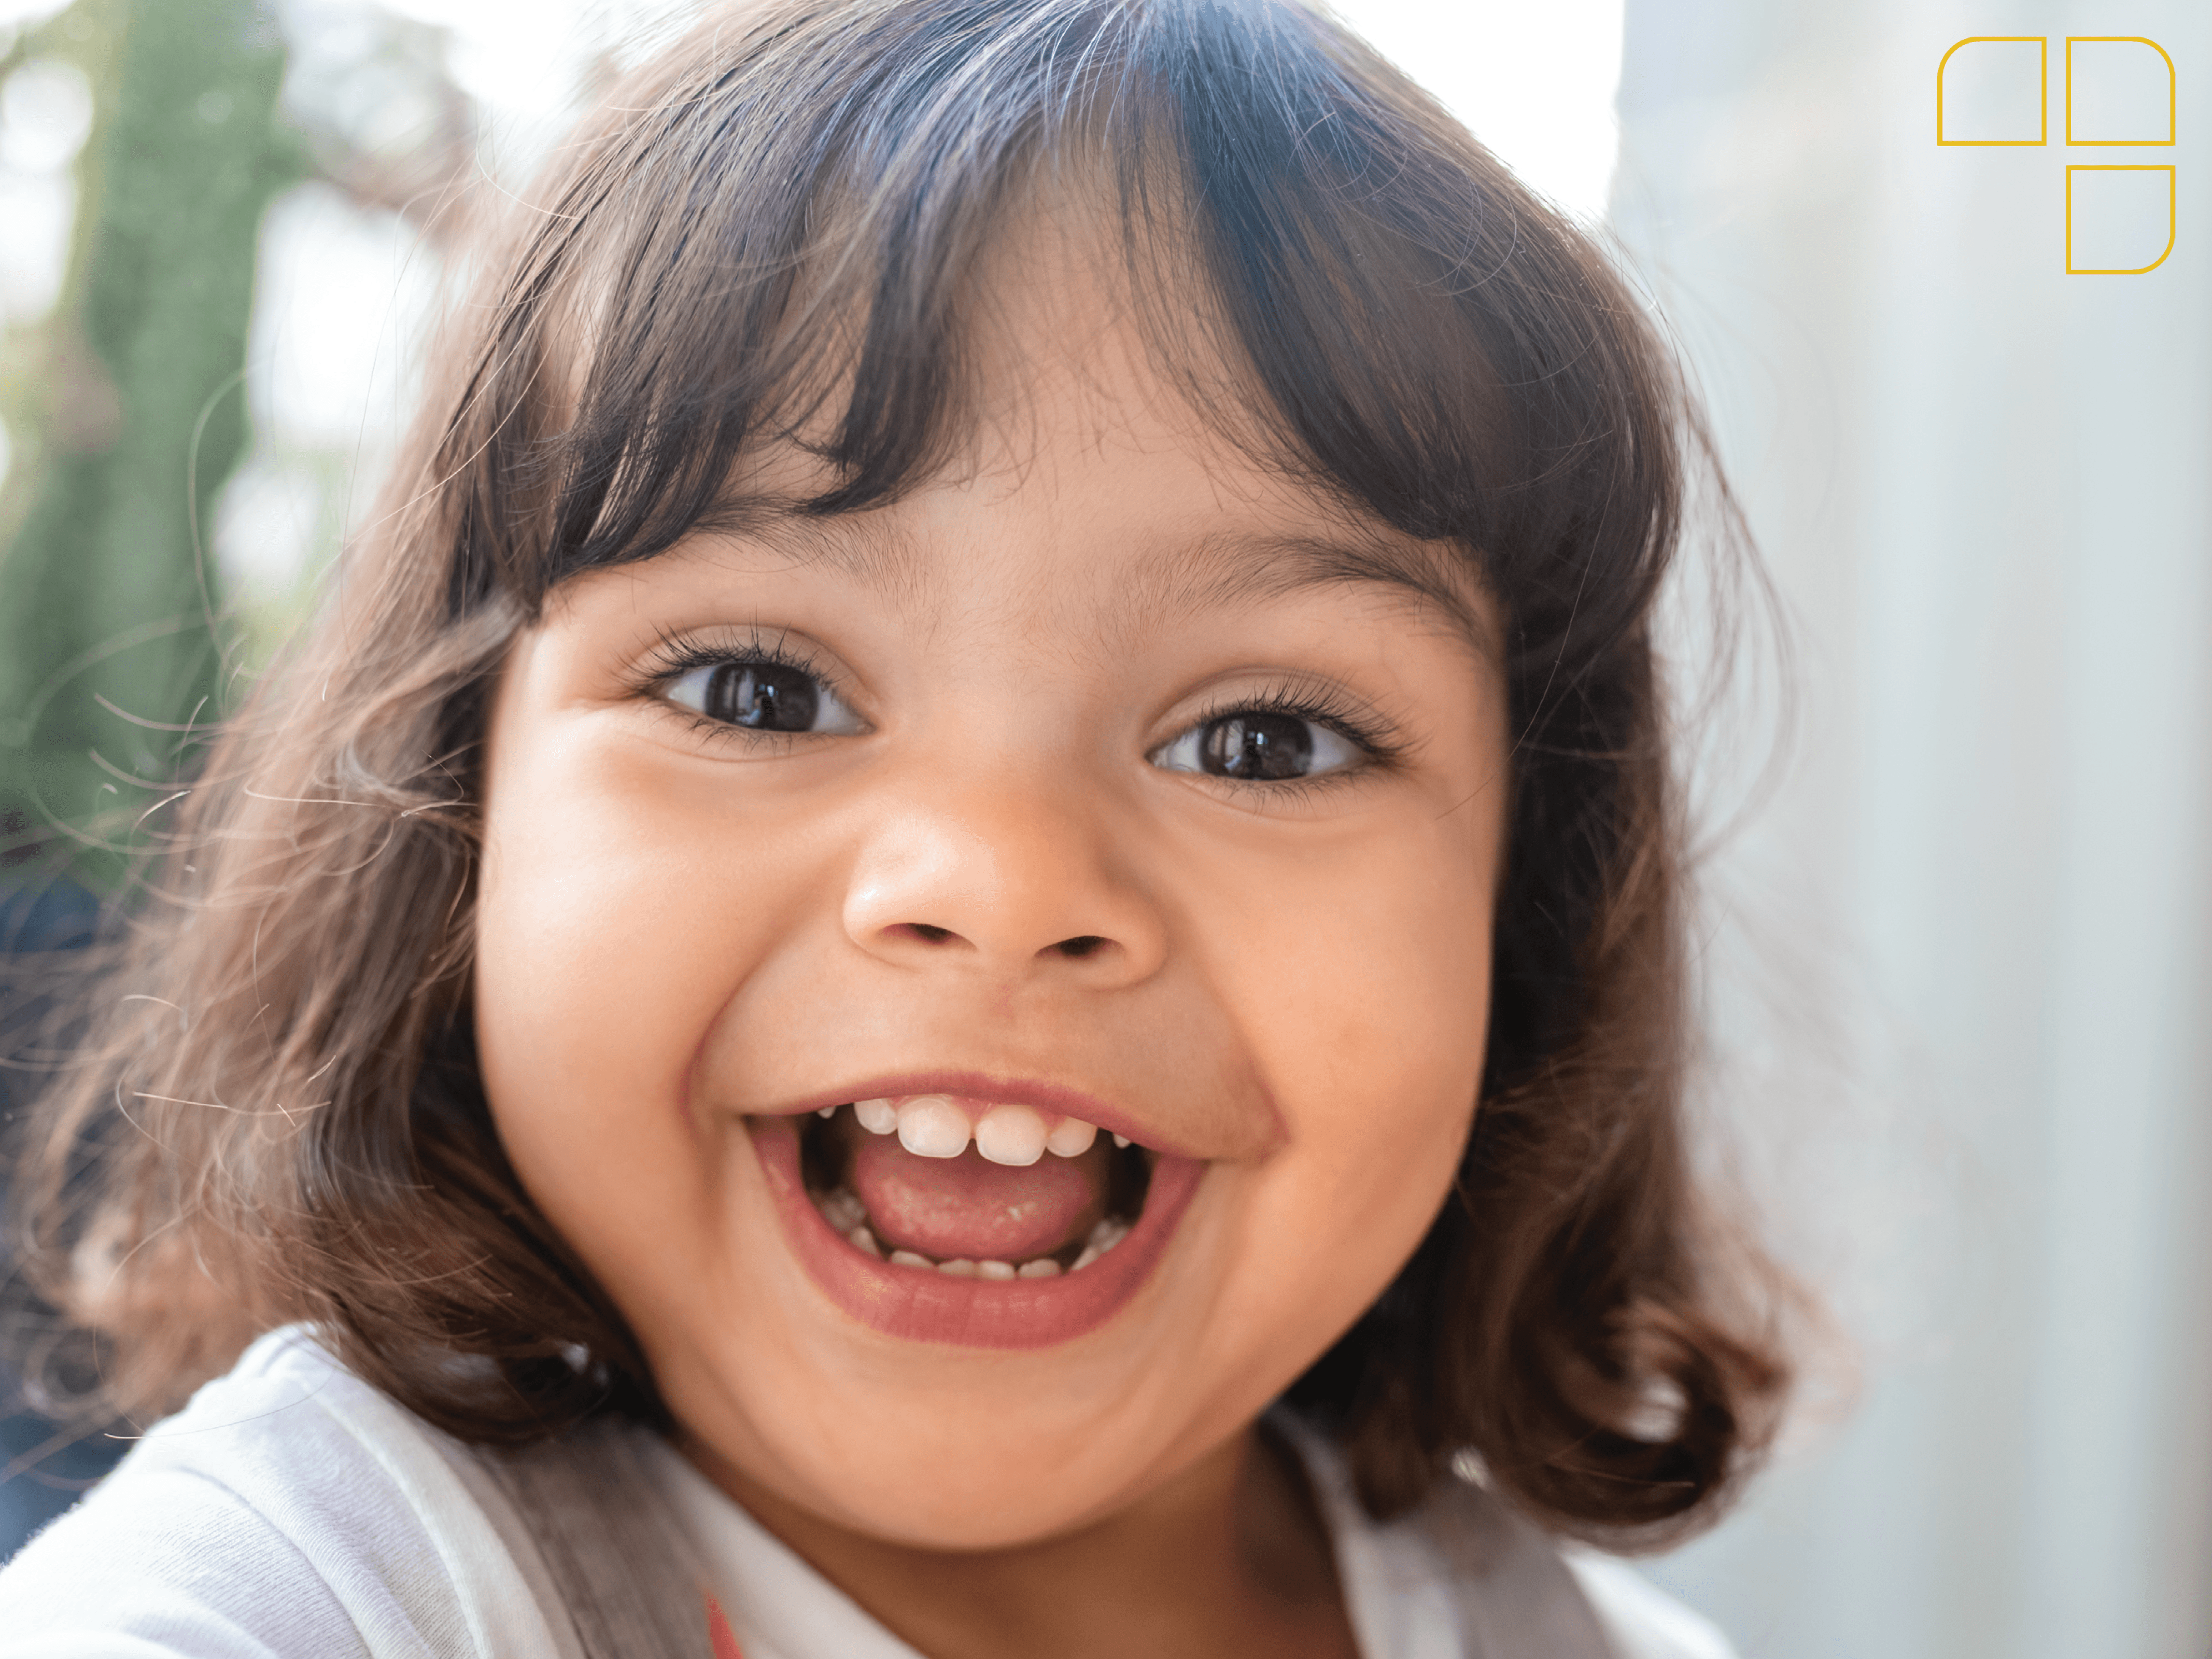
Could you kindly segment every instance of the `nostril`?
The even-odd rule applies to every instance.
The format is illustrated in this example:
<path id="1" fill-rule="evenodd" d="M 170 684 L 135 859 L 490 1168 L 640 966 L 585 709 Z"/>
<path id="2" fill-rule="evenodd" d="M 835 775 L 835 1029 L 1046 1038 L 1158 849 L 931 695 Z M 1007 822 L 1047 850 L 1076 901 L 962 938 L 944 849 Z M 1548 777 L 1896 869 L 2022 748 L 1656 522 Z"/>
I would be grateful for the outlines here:
<path id="1" fill-rule="evenodd" d="M 1103 937 L 1094 935 L 1074 936 L 1060 941 L 1055 947 L 1062 955 L 1072 957 L 1081 957 L 1091 954 L 1108 942 Z"/>
<path id="2" fill-rule="evenodd" d="M 952 937 L 952 930 L 929 924 L 915 922 L 906 925 L 910 931 L 927 942 L 933 944 L 940 943 Z"/>

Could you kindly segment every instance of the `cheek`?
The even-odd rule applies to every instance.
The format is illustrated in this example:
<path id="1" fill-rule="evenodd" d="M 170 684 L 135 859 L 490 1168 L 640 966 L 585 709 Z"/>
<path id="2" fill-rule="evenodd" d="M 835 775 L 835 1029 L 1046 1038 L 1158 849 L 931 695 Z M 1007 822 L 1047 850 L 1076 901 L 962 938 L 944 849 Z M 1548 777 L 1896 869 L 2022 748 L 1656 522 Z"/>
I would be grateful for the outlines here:
<path id="1" fill-rule="evenodd" d="M 1480 830 L 1441 825 L 1316 866 L 1292 884 L 1300 898 L 1223 917 L 1243 1030 L 1290 1131 L 1286 1150 L 1253 1174 L 1244 1261 L 1233 1279 L 1245 1329 L 1280 1333 L 1284 1352 L 1327 1340 L 1364 1310 L 1417 1245 L 1449 1190 L 1471 1120 L 1482 1069 L 1490 991 L 1492 848 Z"/>
<path id="2" fill-rule="evenodd" d="M 1482 1054 L 1489 988 L 1489 912 L 1482 894 L 1429 894 L 1401 907 L 1388 908 L 1371 902 L 1312 907 L 1297 927 L 1285 930 L 1273 955 L 1272 1007 L 1263 1005 L 1258 1018 L 1268 1032 L 1266 1046 L 1296 1074 L 1293 1094 L 1333 1118 L 1334 1103 L 1367 1102 L 1358 1113 L 1378 1132 L 1398 1116 L 1419 1116 L 1448 1096 L 1455 1112 L 1471 1106 Z"/>
<path id="3" fill-rule="evenodd" d="M 607 1253 L 649 1233 L 664 1247 L 682 1230 L 665 1225 L 678 1213 L 710 1214 L 720 1168 L 687 1111 L 689 1078 L 702 1042 L 738 985 L 789 921 L 783 910 L 800 881 L 775 879 L 775 848 L 748 837 L 662 775 L 594 749 L 588 731 L 554 732 L 495 749 L 479 919 L 475 990 L 480 1061 L 499 1132 L 527 1188 L 562 1231 L 595 1267 L 617 1271 Z"/>
<path id="4" fill-rule="evenodd" d="M 1334 849 L 1278 873 L 1271 902 L 1225 919 L 1255 1045 L 1267 1056 L 1283 1098 L 1321 1134 L 1350 1139 L 1356 1130 L 1384 1137 L 1437 1113 L 1462 1120 L 1471 1109 L 1483 1054 L 1489 994 L 1495 837 L 1486 822 L 1425 822 Z"/>

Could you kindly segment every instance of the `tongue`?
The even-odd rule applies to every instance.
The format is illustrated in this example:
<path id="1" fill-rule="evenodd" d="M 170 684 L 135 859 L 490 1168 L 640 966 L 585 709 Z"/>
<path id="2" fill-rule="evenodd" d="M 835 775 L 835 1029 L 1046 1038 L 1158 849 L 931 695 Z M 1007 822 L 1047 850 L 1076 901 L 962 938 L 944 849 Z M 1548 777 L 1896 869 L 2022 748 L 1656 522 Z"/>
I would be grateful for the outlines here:
<path id="1" fill-rule="evenodd" d="M 940 1260 L 995 1260 L 1016 1263 L 1055 1252 L 1088 1230 L 1103 1214 L 1105 1164 L 1101 1146 L 1073 1160 L 1048 1154 L 1027 1167 L 1004 1166 L 984 1160 L 972 1145 L 957 1159 L 926 1158 L 909 1152 L 893 1137 L 863 1133 L 853 1151 L 850 1182 L 866 1208 L 873 1231 L 887 1247 L 909 1249 Z"/>

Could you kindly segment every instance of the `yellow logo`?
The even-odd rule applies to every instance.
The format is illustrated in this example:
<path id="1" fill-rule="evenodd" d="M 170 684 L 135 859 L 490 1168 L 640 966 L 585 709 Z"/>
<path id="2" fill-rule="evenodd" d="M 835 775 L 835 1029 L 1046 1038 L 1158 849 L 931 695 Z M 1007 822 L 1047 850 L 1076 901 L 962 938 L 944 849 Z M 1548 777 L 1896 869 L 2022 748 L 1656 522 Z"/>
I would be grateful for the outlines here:
<path id="1" fill-rule="evenodd" d="M 2147 36 L 2064 36 L 2063 143 L 2075 148 L 2172 148 L 2177 137 L 2178 74 L 2169 53 Z M 2063 167 L 2064 269 L 2068 275 L 2142 275 L 2162 265 L 2175 245 L 2178 194 L 2177 168 L 2169 163 L 2116 162 Z M 1942 147 L 2040 147 L 2050 143 L 2048 36 L 1970 36 L 1954 44 L 1938 62 L 1936 95 L 1937 144 Z"/>

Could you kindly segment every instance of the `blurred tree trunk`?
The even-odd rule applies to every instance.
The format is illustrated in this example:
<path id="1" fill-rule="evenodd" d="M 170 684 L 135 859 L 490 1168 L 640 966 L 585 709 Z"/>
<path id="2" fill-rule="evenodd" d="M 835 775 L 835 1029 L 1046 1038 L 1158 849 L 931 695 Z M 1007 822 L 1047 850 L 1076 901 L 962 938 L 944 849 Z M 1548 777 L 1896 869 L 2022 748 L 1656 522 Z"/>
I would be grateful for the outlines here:
<path id="1" fill-rule="evenodd" d="M 39 31 L 94 74 L 96 124 L 79 162 L 79 217 L 65 292 L 44 328 L 33 498 L 0 563 L 0 857 L 50 870 L 66 861 L 78 879 L 111 890 L 125 872 L 137 821 L 191 762 L 182 726 L 205 729 L 224 703 L 224 643 L 206 532 L 211 501 L 246 444 L 244 368 L 260 216 L 271 195 L 303 172 L 304 154 L 272 122 L 285 60 L 281 41 L 257 0 L 81 0 Z"/>

